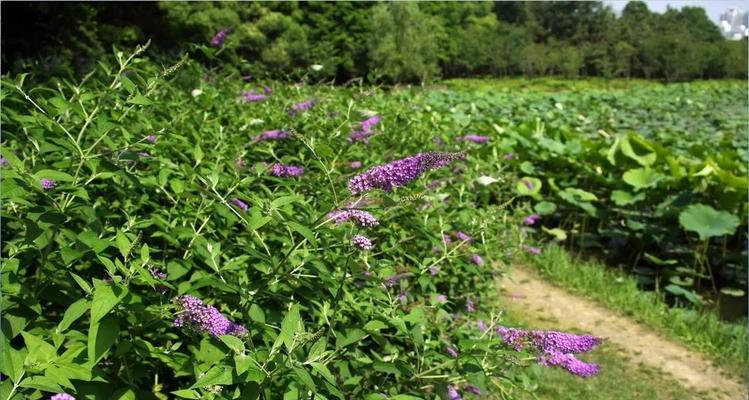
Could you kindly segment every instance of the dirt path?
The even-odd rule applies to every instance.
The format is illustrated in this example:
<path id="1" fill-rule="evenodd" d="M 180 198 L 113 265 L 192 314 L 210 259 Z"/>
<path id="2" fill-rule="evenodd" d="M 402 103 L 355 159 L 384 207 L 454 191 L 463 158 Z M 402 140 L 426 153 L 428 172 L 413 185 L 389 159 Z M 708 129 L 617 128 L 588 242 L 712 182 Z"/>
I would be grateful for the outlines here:
<path id="1" fill-rule="evenodd" d="M 747 391 L 745 385 L 728 378 L 709 362 L 694 351 L 682 345 L 663 338 L 653 331 L 594 302 L 571 294 L 545 281 L 526 267 L 516 266 L 501 282 L 504 292 L 505 304 L 512 309 L 522 310 L 529 320 L 556 319 L 563 329 L 575 329 L 601 337 L 625 349 L 627 354 L 634 363 L 643 363 L 669 373 L 686 386 L 702 392 L 707 392 L 717 399 L 747 399 Z"/>

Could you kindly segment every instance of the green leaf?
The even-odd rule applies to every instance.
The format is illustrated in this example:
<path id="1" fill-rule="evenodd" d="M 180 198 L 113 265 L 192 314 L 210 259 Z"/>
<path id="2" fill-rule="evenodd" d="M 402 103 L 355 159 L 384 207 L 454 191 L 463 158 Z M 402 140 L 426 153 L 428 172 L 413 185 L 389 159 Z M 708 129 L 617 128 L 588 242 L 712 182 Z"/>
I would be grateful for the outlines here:
<path id="1" fill-rule="evenodd" d="M 190 387 L 190 389 L 209 386 L 218 385 L 227 385 L 232 383 L 232 369 L 228 367 L 220 366 L 215 366 L 206 372 L 197 380 L 195 384 Z"/>
<path id="2" fill-rule="evenodd" d="M 389 373 L 394 374 L 398 377 L 400 375 L 400 371 L 393 363 L 389 363 L 377 361 L 378 362 L 374 362 L 372 366 L 374 370 L 381 372 Z"/>
<path id="3" fill-rule="evenodd" d="M 316 247 L 317 243 L 314 233 L 308 228 L 302 225 L 292 221 L 287 221 L 286 223 L 288 227 L 304 236 L 308 241 L 310 243 Z"/>
<path id="4" fill-rule="evenodd" d="M 638 168 L 626 171 L 623 175 L 624 182 L 632 186 L 637 190 L 650 187 L 654 187 L 665 177 L 657 171 L 647 168 Z"/>
<path id="5" fill-rule="evenodd" d="M 621 142 L 621 150 L 622 154 L 634 160 L 642 166 L 650 166 L 655 163 L 657 156 L 653 147 L 643 139 L 640 138 L 634 135 L 623 138 Z M 639 154 L 634 150 L 637 149 L 642 154 Z"/>
<path id="6" fill-rule="evenodd" d="M 534 211 L 539 214 L 542 215 L 548 215 L 553 214 L 556 210 L 557 207 L 555 203 L 550 202 L 546 201 L 541 201 L 534 206 Z"/>
<path id="7" fill-rule="evenodd" d="M 130 241 L 126 235 L 120 230 L 118 230 L 115 239 L 115 243 L 121 254 L 126 259 L 130 251 L 130 247 L 131 245 Z"/>
<path id="8" fill-rule="evenodd" d="M 690 206 L 679 214 L 679 223 L 685 230 L 695 232 L 698 234 L 701 240 L 706 240 L 712 237 L 734 234 L 740 222 L 738 217 L 725 211 L 719 211 L 705 204 L 696 204 Z"/>
<path id="9" fill-rule="evenodd" d="M 520 195 L 525 196 L 530 196 L 538 200 L 542 197 L 539 194 L 542 187 L 542 182 L 538 178 L 530 177 L 523 177 L 517 182 L 516 186 L 516 190 Z"/>
<path id="10" fill-rule="evenodd" d="M 144 105 L 150 105 L 154 104 L 151 100 L 146 97 L 142 95 L 137 95 L 127 101 L 131 104 Z"/>
<path id="11" fill-rule="evenodd" d="M 44 178 L 53 180 L 58 181 L 63 181 L 70 182 L 74 181 L 74 177 L 64 172 L 59 171 L 55 170 L 45 169 L 46 170 L 41 170 L 35 173 L 34 176 L 36 179 L 40 179 Z"/>
<path id="12" fill-rule="evenodd" d="M 202 399 L 201 395 L 197 391 L 189 389 L 186 389 L 182 390 L 177 390 L 170 393 L 181 398 L 192 399 Z"/>
<path id="13" fill-rule="evenodd" d="M 265 320 L 265 315 L 261 307 L 256 304 L 252 304 L 250 308 L 249 314 L 252 321 L 262 325 L 263 324 L 265 324 L 266 318 Z"/>
<path id="14" fill-rule="evenodd" d="M 2 350 L 2 364 L 0 364 L 0 371 L 2 374 L 11 378 L 13 382 L 17 382 L 21 377 L 24 370 L 24 360 L 26 356 L 23 349 L 21 350 L 17 350 L 11 346 L 9 342 L 3 339 Z"/>
<path id="15" fill-rule="evenodd" d="M 316 392 L 316 387 L 312 378 L 310 374 L 303 368 L 299 367 L 295 367 L 293 370 L 295 375 L 307 388 L 313 392 Z"/>
<path id="16" fill-rule="evenodd" d="M 94 324 L 106 315 L 109 311 L 113 309 L 116 304 L 124 298 L 127 293 L 127 289 L 123 288 L 119 285 L 114 283 L 108 284 L 97 284 L 94 291 L 93 302 L 91 308 L 91 324 Z"/>
<path id="17" fill-rule="evenodd" d="M 81 277 L 74 273 L 73 272 L 69 272 L 69 273 L 80 287 L 88 294 L 91 294 L 93 290 L 90 284 Z"/>
<path id="18" fill-rule="evenodd" d="M 57 353 L 55 347 L 38 337 L 26 332 L 21 332 L 28 352 L 24 365 L 43 364 L 48 364 L 57 359 Z"/>
<path id="19" fill-rule="evenodd" d="M 546 233 L 551 235 L 555 237 L 555 239 L 559 241 L 563 241 L 567 239 L 567 236 L 566 231 L 560 228 L 555 228 L 551 229 L 547 228 L 544 226 L 542 226 L 542 230 Z"/>
<path id="20" fill-rule="evenodd" d="M 611 200 L 618 206 L 623 206 L 630 205 L 645 199 L 645 193 L 639 193 L 633 196 L 631 193 L 619 190 L 614 190 L 611 194 Z"/>
<path id="21" fill-rule="evenodd" d="M 291 351 L 296 333 L 299 328 L 300 320 L 300 316 L 299 312 L 300 308 L 298 304 L 294 304 L 286 314 L 281 324 L 281 331 L 279 336 L 288 350 Z"/>
<path id="22" fill-rule="evenodd" d="M 336 386 L 336 380 L 334 375 L 330 371 L 326 365 L 318 362 L 309 363 L 315 371 L 326 380 L 332 384 Z"/>
<path id="23" fill-rule="evenodd" d="M 69 306 L 57 328 L 57 332 L 64 332 L 69 326 L 83 315 L 90 308 L 90 304 L 88 300 L 84 298 L 81 298 Z"/>
<path id="24" fill-rule="evenodd" d="M 118 317 L 114 315 L 110 315 L 103 318 L 99 321 L 92 324 L 89 330 L 88 337 L 88 357 L 89 361 L 95 364 L 101 359 L 116 341 L 120 330 Z"/>
<path id="25" fill-rule="evenodd" d="M 218 338 L 225 344 L 234 352 L 240 354 L 244 353 L 245 349 L 244 343 L 240 339 L 235 336 L 227 335 L 223 335 Z"/>
<path id="26" fill-rule="evenodd" d="M 127 77 L 124 75 L 120 75 L 120 80 L 122 84 L 122 85 L 127 91 L 130 94 L 134 93 L 136 87 L 134 83 Z"/>

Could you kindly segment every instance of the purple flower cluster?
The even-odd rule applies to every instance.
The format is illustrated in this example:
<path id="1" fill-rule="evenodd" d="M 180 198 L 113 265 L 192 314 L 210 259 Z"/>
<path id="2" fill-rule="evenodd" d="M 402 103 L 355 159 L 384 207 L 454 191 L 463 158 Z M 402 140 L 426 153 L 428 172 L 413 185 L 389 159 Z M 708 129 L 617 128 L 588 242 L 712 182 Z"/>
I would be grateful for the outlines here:
<path id="1" fill-rule="evenodd" d="M 480 331 L 480 332 L 484 333 L 488 331 L 489 328 L 488 327 L 486 323 L 482 320 L 478 320 L 476 323 L 477 326 Z"/>
<path id="2" fill-rule="evenodd" d="M 280 130 L 268 130 L 270 131 L 265 131 L 256 137 L 255 141 L 274 140 L 279 140 L 286 139 L 290 137 L 290 133 L 286 131 Z"/>
<path id="3" fill-rule="evenodd" d="M 475 253 L 471 255 L 471 262 L 476 265 L 478 266 L 482 266 L 484 265 L 484 261 L 482 257 L 478 254 L 475 254 Z"/>
<path id="4" fill-rule="evenodd" d="M 372 242 L 366 237 L 362 235 L 354 235 L 351 239 L 351 245 L 364 251 L 368 251 L 372 249 L 373 247 Z"/>
<path id="5" fill-rule="evenodd" d="M 479 387 L 476 386 L 471 384 L 466 386 L 465 389 L 468 392 L 477 395 L 481 395 L 481 391 Z"/>
<path id="6" fill-rule="evenodd" d="M 465 307 L 466 311 L 471 313 L 476 311 L 475 305 L 472 299 L 470 298 L 469 297 L 466 301 Z"/>
<path id="7" fill-rule="evenodd" d="M 234 198 L 231 200 L 232 204 L 233 204 L 242 210 L 242 211 L 247 212 L 249 208 L 248 204 L 241 200 L 237 198 Z"/>
<path id="8" fill-rule="evenodd" d="M 312 98 L 308 100 L 294 104 L 291 107 L 291 114 L 294 115 L 299 112 L 311 109 L 314 106 L 315 102 Z"/>
<path id="9" fill-rule="evenodd" d="M 541 248 L 536 247 L 528 245 L 523 245 L 523 249 L 528 252 L 532 254 L 537 255 L 541 253 Z"/>
<path id="10" fill-rule="evenodd" d="M 390 192 L 394 188 L 403 186 L 416 179 L 425 172 L 430 169 L 442 168 L 461 156 L 457 153 L 426 152 L 411 156 L 382 165 L 374 167 L 361 174 L 355 176 L 348 182 L 349 190 L 352 195 L 356 195 L 367 192 L 374 189 L 380 189 L 386 192 Z"/>
<path id="11" fill-rule="evenodd" d="M 358 169 L 362 167 L 362 165 L 361 161 L 351 161 L 349 165 L 351 169 Z"/>
<path id="12" fill-rule="evenodd" d="M 454 348 L 449 346 L 447 347 L 446 348 L 446 353 L 452 358 L 458 358 L 459 354 L 457 350 Z"/>
<path id="13" fill-rule="evenodd" d="M 386 278 L 384 285 L 386 287 L 392 287 L 396 285 L 399 281 L 405 278 L 412 276 L 413 274 L 409 272 L 405 273 L 400 273 Z"/>
<path id="14" fill-rule="evenodd" d="M 463 140 L 472 142 L 474 143 L 483 144 L 488 142 L 490 138 L 488 136 L 484 136 L 472 134 L 469 134 L 462 137 Z"/>
<path id="15" fill-rule="evenodd" d="M 462 400 L 462 398 L 458 392 L 453 386 L 449 386 L 447 389 L 447 393 L 448 397 L 449 400 Z"/>
<path id="16" fill-rule="evenodd" d="M 458 231 L 453 234 L 458 240 L 463 241 L 470 243 L 473 241 L 473 238 L 469 235 L 461 231 Z"/>
<path id="17" fill-rule="evenodd" d="M 254 91 L 248 91 L 243 94 L 243 99 L 247 102 L 259 102 L 263 101 L 267 99 L 267 96 L 263 94 L 259 93 L 255 93 Z"/>
<path id="18" fill-rule="evenodd" d="M 438 294 L 435 299 L 437 303 L 446 303 L 447 301 L 447 296 L 443 294 Z"/>
<path id="19" fill-rule="evenodd" d="M 433 276 L 439 275 L 438 274 L 440 270 L 439 267 L 435 266 L 432 266 L 428 268 L 429 273 Z"/>
<path id="20" fill-rule="evenodd" d="M 247 329 L 240 325 L 231 322 L 214 307 L 203 303 L 203 301 L 195 297 L 187 295 L 176 298 L 176 304 L 179 311 L 177 316 L 174 321 L 174 327 L 187 327 L 195 331 L 202 333 L 208 333 L 213 336 L 228 335 L 241 336 L 247 333 Z"/>
<path id="21" fill-rule="evenodd" d="M 327 217 L 331 219 L 335 225 L 339 225 L 351 220 L 361 227 L 374 227 L 379 225 L 379 222 L 373 215 L 366 211 L 354 209 L 350 209 L 348 210 L 336 210 L 329 213 Z"/>
<path id="22" fill-rule="evenodd" d="M 397 300 L 402 303 L 406 305 L 407 301 L 409 293 L 407 290 L 404 290 L 398 295 Z"/>
<path id="23" fill-rule="evenodd" d="M 228 35 L 229 31 L 230 30 L 225 28 L 216 33 L 212 40 L 211 39 L 211 44 L 217 47 L 218 47 L 222 46 Z"/>
<path id="24" fill-rule="evenodd" d="M 538 356 L 537 362 L 541 365 L 548 367 L 555 366 L 559 366 L 564 369 L 573 374 L 582 377 L 589 377 L 598 374 L 600 367 L 594 363 L 586 363 L 578 359 L 572 354 L 567 354 L 559 352 L 548 352 Z"/>
<path id="25" fill-rule="evenodd" d="M 595 364 L 582 362 L 576 358 L 573 354 L 588 352 L 603 341 L 599 338 L 588 335 L 576 335 L 564 332 L 550 331 L 529 331 L 501 326 L 497 328 L 497 332 L 505 344 L 512 346 L 517 351 L 529 346 L 538 352 L 537 363 L 548 367 L 559 366 L 576 375 L 586 377 L 599 373 L 599 366 Z"/>
<path id="26" fill-rule="evenodd" d="M 527 225 L 534 225 L 540 217 L 540 216 L 534 213 L 528 216 L 523 219 L 523 223 Z"/>
<path id="27" fill-rule="evenodd" d="M 56 394 L 50 397 L 49 400 L 77 400 L 73 396 L 66 393 L 58 393 L 60 394 Z"/>
<path id="28" fill-rule="evenodd" d="M 271 172 L 274 176 L 281 177 L 296 177 L 301 176 L 304 172 L 304 168 L 302 167 L 290 165 L 285 165 L 278 163 L 273 163 L 269 168 Z"/>
<path id="29" fill-rule="evenodd" d="M 9 165 L 9 161 L 4 157 L 0 156 L 0 167 L 5 167 Z"/>
<path id="30" fill-rule="evenodd" d="M 151 134 L 147 136 L 146 135 L 146 140 L 151 143 L 156 143 L 158 138 L 157 137 L 155 134 Z"/>
<path id="31" fill-rule="evenodd" d="M 352 143 L 360 141 L 364 142 L 365 144 L 369 144 L 369 137 L 374 134 L 373 127 L 378 124 L 381 120 L 380 116 L 375 115 L 365 120 L 360 123 L 360 130 L 355 130 L 350 133 L 349 140 Z"/>
<path id="32" fill-rule="evenodd" d="M 43 179 L 40 179 L 40 184 L 42 189 L 47 190 L 55 188 L 57 184 L 56 181 L 49 179 L 45 178 L 41 178 Z"/>

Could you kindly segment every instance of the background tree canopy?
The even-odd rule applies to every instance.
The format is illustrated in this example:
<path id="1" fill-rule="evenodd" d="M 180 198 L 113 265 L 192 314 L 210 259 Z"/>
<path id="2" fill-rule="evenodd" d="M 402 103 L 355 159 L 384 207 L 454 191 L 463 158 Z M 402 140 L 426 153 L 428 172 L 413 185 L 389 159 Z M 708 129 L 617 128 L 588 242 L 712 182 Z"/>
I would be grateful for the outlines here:
<path id="1" fill-rule="evenodd" d="M 431 2 L 397 3 L 351 2 L 291 2 L 273 3 L 215 2 L 116 3 L 2 3 L 3 23 L 2 69 L 14 73 L 35 66 L 41 74 L 54 74 L 69 67 L 82 74 L 98 59 L 107 55 L 111 46 L 129 47 L 152 38 L 154 54 L 169 54 L 185 48 L 190 43 L 208 44 L 219 29 L 230 29 L 225 51 L 243 73 L 260 74 L 276 78 L 293 78 L 312 64 L 323 66 L 313 77 L 341 82 L 358 77 L 387 82 L 420 82 L 438 77 L 543 75 L 621 77 L 640 77 L 670 81 L 703 78 L 746 78 L 747 41 L 726 41 L 701 7 L 685 7 L 660 14 L 651 12 L 643 1 L 631 1 L 618 17 L 600 2 L 516 2 Z"/>

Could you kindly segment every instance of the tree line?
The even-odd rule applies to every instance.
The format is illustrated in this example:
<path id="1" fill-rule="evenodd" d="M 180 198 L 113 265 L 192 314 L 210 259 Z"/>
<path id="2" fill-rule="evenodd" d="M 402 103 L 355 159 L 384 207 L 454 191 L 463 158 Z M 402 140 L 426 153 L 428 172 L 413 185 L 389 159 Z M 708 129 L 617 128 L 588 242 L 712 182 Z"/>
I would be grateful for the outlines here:
<path id="1" fill-rule="evenodd" d="M 654 14 L 643 1 L 629 1 L 619 16 L 601 2 L 423 2 L 265 2 L 59 3 L 2 3 L 3 23 L 2 70 L 7 73 L 35 66 L 45 72 L 67 67 L 82 71 L 110 52 L 111 46 L 132 46 L 152 38 L 154 53 L 170 55 L 185 50 L 190 43 L 202 44 L 190 50 L 196 58 L 210 46 L 211 38 L 222 28 L 230 31 L 221 51 L 244 73 L 295 78 L 316 64 L 315 78 L 344 82 L 359 77 L 378 82 L 422 82 L 440 78 L 475 76 L 536 76 L 555 75 L 567 77 L 644 78 L 672 81 L 709 78 L 747 78 L 747 42 L 726 40 L 701 7 L 687 7 Z"/>

